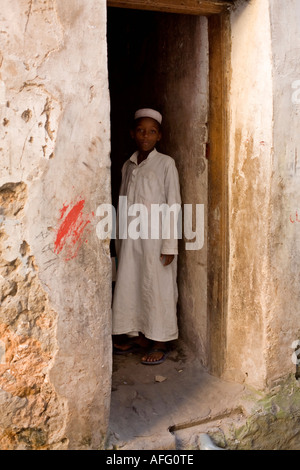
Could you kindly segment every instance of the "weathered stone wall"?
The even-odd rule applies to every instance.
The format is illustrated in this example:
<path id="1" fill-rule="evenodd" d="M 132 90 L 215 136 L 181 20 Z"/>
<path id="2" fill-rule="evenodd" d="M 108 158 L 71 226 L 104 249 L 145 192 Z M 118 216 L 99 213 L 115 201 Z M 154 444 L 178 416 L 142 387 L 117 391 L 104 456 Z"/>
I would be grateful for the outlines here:
<path id="1" fill-rule="evenodd" d="M 42 448 L 46 446 L 65 446 L 65 402 L 57 394 L 53 385 L 49 380 L 49 370 L 53 362 L 56 350 L 56 328 L 57 314 L 50 306 L 48 297 L 38 277 L 38 268 L 29 246 L 22 238 L 20 230 L 24 207 L 28 197 L 26 183 L 7 183 L 1 186 L 0 193 L 1 208 L 5 218 L 5 229 L 1 229 L 1 256 L 0 260 L 1 284 L 1 312 L 0 335 L 3 346 L 0 369 L 0 440 L 2 449 Z"/>
<path id="2" fill-rule="evenodd" d="M 106 53 L 106 5 L 104 1 L 14 0 L 7 2 L 1 0 L 1 59 L 0 64 L 1 138 L 0 189 L 1 211 L 1 245 L 0 276 L 1 292 L 0 330 L 1 349 L 0 368 L 0 445 L 1 449 L 78 448 L 98 448 L 103 445 L 109 412 L 111 361 L 110 325 L 111 277 L 108 244 L 97 239 L 95 210 L 100 203 L 110 201 L 109 118 Z"/>
<path id="3" fill-rule="evenodd" d="M 266 377 L 265 339 L 265 324 L 267 312 L 267 301 L 271 287 L 268 244 L 270 235 L 269 225 L 270 209 L 270 182 L 272 170 L 271 163 L 273 148 L 272 120 L 273 116 L 272 89 L 271 39 L 268 2 L 253 1 L 255 2 L 240 2 L 231 15 L 231 35 L 232 39 L 231 66 L 232 73 L 230 87 L 230 122 L 228 176 L 229 198 L 229 259 L 227 349 L 225 377 L 240 382 L 245 381 L 259 387 L 263 385 Z"/>
<path id="4" fill-rule="evenodd" d="M 300 239 L 300 209 L 299 204 L 300 184 L 300 167 L 298 159 L 300 144 L 299 126 L 300 122 L 300 65 L 299 61 L 300 43 L 299 31 L 300 11 L 300 2 L 296 0 L 289 1 L 284 6 L 277 0 L 270 1 L 270 11 L 272 46 L 273 76 L 274 128 L 274 151 L 272 157 L 272 169 L 270 219 L 270 263 L 272 271 L 272 290 L 269 305 L 271 314 L 268 318 L 266 331 L 268 342 L 267 362 L 268 378 L 270 382 L 276 380 L 289 371 L 295 373 L 296 367 L 291 359 L 293 351 L 292 344 L 300 339 L 300 319 L 299 315 L 300 299 L 299 287 L 300 283 L 300 261 L 299 257 Z M 299 349 L 295 344 L 294 348 Z"/>
<path id="5" fill-rule="evenodd" d="M 298 220 L 299 172 L 297 156 L 299 144 L 298 105 L 293 103 L 293 95 L 297 102 L 297 90 L 294 85 L 300 75 L 298 55 L 300 45 L 297 31 L 300 13 L 299 2 L 255 1 L 239 1 L 231 15 L 232 32 L 230 110 L 229 201 L 230 234 L 228 335 L 225 377 L 261 388 L 272 385 L 275 381 L 296 371 L 292 358 L 292 342 L 298 340 L 300 331 L 299 310 L 299 264 L 297 249 L 299 239 L 297 227 Z"/>

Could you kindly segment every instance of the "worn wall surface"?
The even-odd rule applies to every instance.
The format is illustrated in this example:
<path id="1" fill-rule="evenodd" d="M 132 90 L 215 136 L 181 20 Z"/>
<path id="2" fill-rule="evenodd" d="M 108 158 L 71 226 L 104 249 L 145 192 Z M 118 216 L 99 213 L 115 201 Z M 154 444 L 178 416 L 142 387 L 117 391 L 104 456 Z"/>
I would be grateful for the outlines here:
<path id="1" fill-rule="evenodd" d="M 0 322 L 0 449 L 97 448 L 102 446 L 108 418 L 110 391 L 110 263 L 107 243 L 97 239 L 95 211 L 99 203 L 110 201 L 109 146 L 109 106 L 106 55 L 106 6 L 104 1 L 13 0 L 6 2 L 1 0 L 0 17 L 1 26 L 0 85 L 1 116 L 0 121 L 0 190 L 1 212 L 0 238 L 1 248 L 0 271 L 1 299 Z"/>
<path id="2" fill-rule="evenodd" d="M 270 207 L 270 187 L 272 174 L 273 142 L 273 94 L 271 38 L 269 15 L 269 1 L 259 1 L 240 2 L 231 15 L 231 36 L 232 40 L 231 59 L 231 76 L 229 109 L 230 113 L 229 132 L 228 179 L 229 197 L 229 257 L 228 290 L 227 348 L 225 377 L 241 382 L 245 381 L 259 387 L 266 382 L 266 357 L 267 351 L 266 324 L 269 313 L 269 297 L 273 291 L 269 253 L 271 212 Z"/>
<path id="3" fill-rule="evenodd" d="M 230 108 L 229 203 L 230 232 L 229 237 L 230 248 L 229 271 L 228 339 L 225 377 L 263 388 L 295 371 L 295 365 L 292 360 L 292 342 L 299 339 L 299 263 L 298 250 L 299 240 L 298 219 L 299 177 L 298 153 L 299 143 L 299 81 L 300 71 L 298 58 L 300 45 L 298 32 L 300 5 L 298 1 L 284 2 L 254 0 L 250 2 L 239 1 L 231 15 L 232 34 Z"/>
<path id="4" fill-rule="evenodd" d="M 292 349 L 292 344 L 300 340 L 300 319 L 299 315 L 300 299 L 299 287 L 300 283 L 300 261 L 299 257 L 300 241 L 300 209 L 299 205 L 300 189 L 300 167 L 298 159 L 300 146 L 300 136 L 299 132 L 300 118 L 300 64 L 299 60 L 300 46 L 299 24 L 300 20 L 300 0 L 292 0 L 283 5 L 277 0 L 272 0 L 270 4 L 270 11 L 272 46 L 274 123 L 273 138 L 274 152 L 272 162 L 273 174 L 271 184 L 270 228 L 272 236 L 270 242 L 270 261 L 272 272 L 273 287 L 269 304 L 272 314 L 267 321 L 268 358 L 267 363 L 268 381 L 274 381 L 284 373 L 290 371 L 295 372 L 295 363 L 291 360 L 293 349 L 298 349 L 298 343 Z"/>

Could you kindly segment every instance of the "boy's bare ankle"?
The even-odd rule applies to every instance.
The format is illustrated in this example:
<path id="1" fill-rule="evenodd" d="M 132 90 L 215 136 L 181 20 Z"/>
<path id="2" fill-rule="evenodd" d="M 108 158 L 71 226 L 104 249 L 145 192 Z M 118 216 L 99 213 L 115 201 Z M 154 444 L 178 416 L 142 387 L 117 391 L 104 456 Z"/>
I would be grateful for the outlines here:
<path id="1" fill-rule="evenodd" d="M 144 336 L 145 335 L 140 334 L 135 340 L 136 343 L 140 346 L 144 348 L 148 347 L 151 341 Z"/>

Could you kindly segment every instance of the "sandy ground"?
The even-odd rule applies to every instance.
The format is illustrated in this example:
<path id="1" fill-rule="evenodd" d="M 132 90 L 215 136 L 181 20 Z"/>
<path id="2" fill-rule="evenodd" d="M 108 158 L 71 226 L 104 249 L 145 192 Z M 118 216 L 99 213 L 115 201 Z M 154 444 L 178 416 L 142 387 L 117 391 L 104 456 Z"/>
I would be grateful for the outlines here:
<path id="1" fill-rule="evenodd" d="M 114 355 L 114 366 L 112 382 L 112 394 L 110 424 L 110 438 L 108 448 L 128 449 L 149 449 L 153 450 L 162 449 L 176 449 L 199 448 L 201 435 L 213 429 L 220 429 L 227 421 L 243 422 L 245 418 L 245 412 L 244 403 L 247 392 L 244 386 L 236 383 L 226 382 L 208 374 L 190 351 L 182 345 L 177 344 L 164 363 L 157 365 L 144 365 L 140 363 L 142 353 L 129 354 L 125 356 Z"/>

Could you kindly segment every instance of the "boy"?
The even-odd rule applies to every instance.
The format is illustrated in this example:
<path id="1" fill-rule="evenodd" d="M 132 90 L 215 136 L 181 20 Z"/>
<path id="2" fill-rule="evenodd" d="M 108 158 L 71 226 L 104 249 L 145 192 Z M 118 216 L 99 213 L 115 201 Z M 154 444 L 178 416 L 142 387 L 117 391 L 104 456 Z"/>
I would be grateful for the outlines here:
<path id="1" fill-rule="evenodd" d="M 114 338 L 115 352 L 124 353 L 132 351 L 132 346 L 151 346 L 147 353 L 142 357 L 142 363 L 150 365 L 158 364 L 164 361 L 167 355 L 167 342 L 178 338 L 178 333 L 176 309 L 178 295 L 176 279 L 177 273 L 177 266 L 178 242 L 171 229 L 169 238 L 157 237 L 151 237 L 151 210 L 154 205 L 168 204 L 169 207 L 175 204 L 180 207 L 181 201 L 178 174 L 174 160 L 169 156 L 159 153 L 154 146 L 161 140 L 161 128 L 162 116 L 158 111 L 144 107 L 135 113 L 134 125 L 131 134 L 138 150 L 123 164 L 120 196 L 126 196 L 128 207 L 134 204 L 143 204 L 147 209 L 149 214 L 147 226 L 148 230 L 148 237 L 144 236 L 133 239 L 129 237 L 118 240 L 117 246 L 118 268 L 112 309 L 113 317 L 113 335 L 127 335 L 135 338 L 129 342 L 122 343 L 122 337 Z M 129 216 L 128 226 L 131 220 Z"/>

